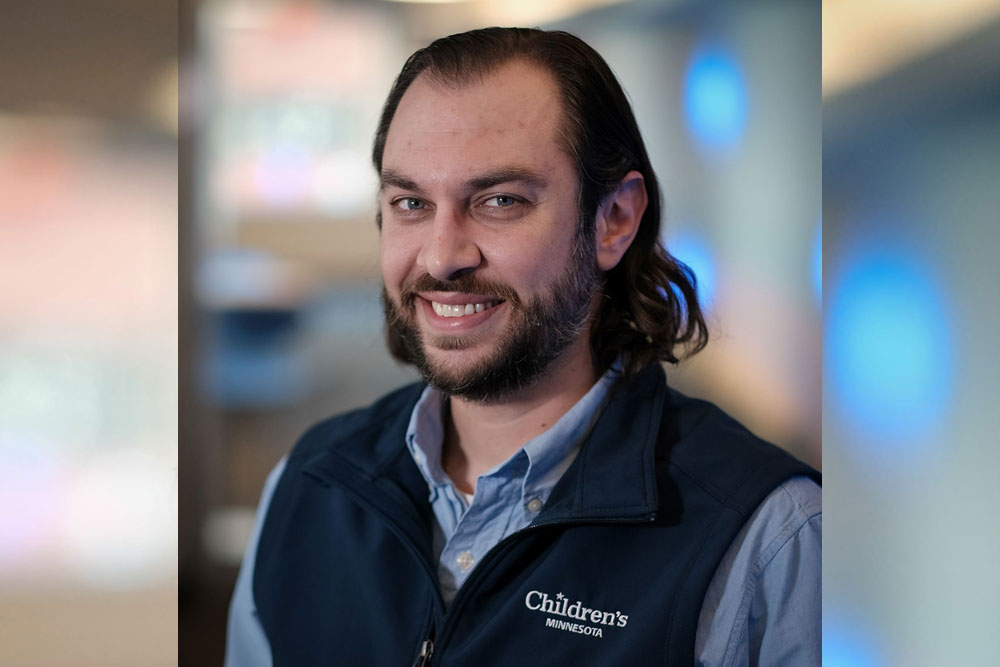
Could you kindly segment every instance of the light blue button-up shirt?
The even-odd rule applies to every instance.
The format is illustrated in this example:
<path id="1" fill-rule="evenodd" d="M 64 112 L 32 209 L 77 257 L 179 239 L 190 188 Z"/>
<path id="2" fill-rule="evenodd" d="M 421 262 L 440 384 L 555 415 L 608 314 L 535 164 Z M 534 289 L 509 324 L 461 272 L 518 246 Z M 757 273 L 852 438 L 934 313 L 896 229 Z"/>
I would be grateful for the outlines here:
<path id="1" fill-rule="evenodd" d="M 514 455 L 478 478 L 471 502 L 455 486 L 440 467 L 444 432 L 445 399 L 438 390 L 428 387 L 414 408 L 406 435 L 406 443 L 430 490 L 429 499 L 437 521 L 433 551 L 438 560 L 438 574 L 444 602 L 448 605 L 479 559 L 504 537 L 527 526 L 539 513 L 556 484 L 574 460 L 589 431 L 600 414 L 616 376 L 615 371 L 608 371 L 583 397 L 553 425 L 540 435 L 524 444 Z"/>
<path id="2" fill-rule="evenodd" d="M 703 602 L 696 634 L 696 667 L 795 667 L 821 664 L 821 499 L 819 486 L 806 477 L 796 477 L 785 482 L 767 496 L 737 535 L 717 569 Z M 562 474 L 569 468 L 609 396 L 615 376 L 609 370 L 587 394 L 543 434 L 525 444 L 515 455 L 480 477 L 470 503 L 441 469 L 441 451 L 444 438 L 444 397 L 434 389 L 426 389 L 412 413 L 405 441 L 429 487 L 429 496 L 436 519 L 434 550 L 439 562 L 438 573 L 444 599 L 449 603 L 479 559 L 504 537 L 529 524 L 540 511 Z M 238 578 L 230 608 L 226 656 L 226 667 L 270 667 L 273 659 L 254 607 L 252 585 L 256 545 L 273 491 L 284 468 L 283 459 L 269 477 L 262 495 L 255 528 Z"/>

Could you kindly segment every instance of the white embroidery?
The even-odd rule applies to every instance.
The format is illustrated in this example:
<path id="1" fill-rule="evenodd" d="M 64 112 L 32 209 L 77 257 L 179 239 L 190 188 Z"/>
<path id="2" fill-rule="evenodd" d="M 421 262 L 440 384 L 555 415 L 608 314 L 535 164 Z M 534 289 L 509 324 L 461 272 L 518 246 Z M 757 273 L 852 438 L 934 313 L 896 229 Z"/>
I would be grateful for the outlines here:
<path id="1" fill-rule="evenodd" d="M 545 626 L 599 638 L 603 638 L 603 629 L 595 626 L 601 625 L 625 628 L 628 621 L 628 615 L 618 611 L 605 611 L 584 606 L 583 602 L 579 600 L 572 602 L 560 591 L 553 598 L 542 591 L 530 590 L 525 597 L 525 607 L 530 610 L 552 615 L 565 617 L 584 622 L 584 624 L 569 622 L 551 618 L 546 619 Z M 589 622 L 595 625 L 585 625 Z"/>

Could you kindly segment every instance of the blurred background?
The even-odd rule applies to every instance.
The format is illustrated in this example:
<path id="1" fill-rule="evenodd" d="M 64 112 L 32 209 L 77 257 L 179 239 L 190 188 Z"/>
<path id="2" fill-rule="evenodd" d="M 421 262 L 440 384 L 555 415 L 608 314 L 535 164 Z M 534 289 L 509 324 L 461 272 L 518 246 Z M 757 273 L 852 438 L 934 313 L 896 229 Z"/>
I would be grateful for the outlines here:
<path id="1" fill-rule="evenodd" d="M 368 157 L 379 111 L 393 79 L 410 53 L 440 36 L 487 25 L 526 25 L 569 30 L 591 44 L 609 61 L 631 99 L 666 200 L 664 238 L 669 249 L 697 272 L 714 339 L 704 353 L 670 373 L 673 384 L 690 393 L 712 399 L 764 437 L 821 467 L 821 11 L 818 3 L 776 0 L 748 3 L 581 0 L 436 3 L 203 0 L 191 8 L 194 50 L 182 55 L 182 128 L 191 128 L 189 151 L 182 150 L 181 231 L 182 391 L 180 507 L 181 657 L 184 664 L 219 664 L 223 650 L 225 612 L 265 476 L 308 425 L 326 416 L 364 404 L 417 376 L 392 362 L 383 346 L 377 235 L 374 222 L 377 180 Z"/>
<path id="2" fill-rule="evenodd" d="M 820 467 L 825 474 L 824 664 L 839 666 L 1000 665 L 1000 596 L 997 449 L 1000 368 L 997 361 L 1000 125 L 1000 7 L 992 0 L 838 0 L 820 4 L 775 0 L 746 3 L 682 0 L 417 3 L 182 0 L 6 0 L 0 22 L 0 411 L 0 662 L 5 665 L 220 665 L 226 606 L 264 476 L 306 426 L 324 416 L 364 403 L 414 376 L 390 362 L 381 345 L 373 176 L 367 157 L 380 103 L 406 55 L 440 35 L 489 24 L 556 26 L 578 34 L 604 54 L 630 95 L 664 190 L 666 245 L 698 272 L 715 337 L 708 350 L 669 374 L 683 390 L 713 399 L 759 433 Z"/>
<path id="3" fill-rule="evenodd" d="M 824 664 L 830 667 L 1000 665 L 1000 520 L 1000 487 L 997 483 L 1000 371 L 998 363 L 1000 204 L 1000 3 L 976 0 L 910 3 L 843 1 L 823 5 L 823 128 L 824 308 L 823 425 L 825 492 L 824 561 Z"/>
<path id="4" fill-rule="evenodd" d="M 176 664 L 177 658 L 177 341 L 177 9 L 173 3 L 120 0 L 22 2 L 7 0 L 0 12 L 0 527 L 0 664 L 6 667 L 71 665 L 99 667 Z"/>

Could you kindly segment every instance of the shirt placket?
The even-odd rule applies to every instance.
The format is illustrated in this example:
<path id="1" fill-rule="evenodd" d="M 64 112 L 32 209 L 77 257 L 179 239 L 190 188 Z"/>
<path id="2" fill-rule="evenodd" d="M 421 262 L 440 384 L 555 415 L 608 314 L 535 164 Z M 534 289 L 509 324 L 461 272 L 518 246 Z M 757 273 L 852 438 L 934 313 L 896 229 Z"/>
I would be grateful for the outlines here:
<path id="1" fill-rule="evenodd" d="M 524 475 L 510 476 L 517 471 L 505 469 L 479 478 L 473 503 L 465 512 L 442 552 L 439 564 L 447 573 L 447 577 L 453 584 L 445 594 L 446 602 L 450 599 L 472 571 L 481 558 L 503 537 L 512 519 L 512 512 L 521 511 L 520 491 Z M 523 466 L 511 466 L 511 468 L 523 468 Z"/>

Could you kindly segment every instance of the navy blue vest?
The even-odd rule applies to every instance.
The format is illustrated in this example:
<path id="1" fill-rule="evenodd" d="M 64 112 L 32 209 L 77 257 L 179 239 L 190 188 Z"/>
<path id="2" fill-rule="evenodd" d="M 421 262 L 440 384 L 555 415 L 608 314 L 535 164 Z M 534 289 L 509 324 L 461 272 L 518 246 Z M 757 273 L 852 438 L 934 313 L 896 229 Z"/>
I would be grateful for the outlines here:
<path id="1" fill-rule="evenodd" d="M 703 598 L 718 564 L 738 531 L 767 494 L 790 476 L 817 473 L 779 449 L 760 440 L 709 403 L 692 399 L 666 388 L 662 369 L 656 364 L 628 383 L 620 383 L 570 469 L 566 472 L 533 524 L 503 540 L 481 559 L 446 611 L 441 598 L 431 544 L 433 519 L 426 485 L 405 447 L 404 433 L 422 387 L 414 384 L 385 397 L 371 407 L 327 420 L 313 427 L 297 444 L 277 485 L 260 537 L 253 583 L 254 598 L 276 667 L 322 665 L 389 667 L 424 664 L 420 651 L 432 653 L 427 665 L 464 667 L 531 665 L 693 665 L 694 639 Z"/>

